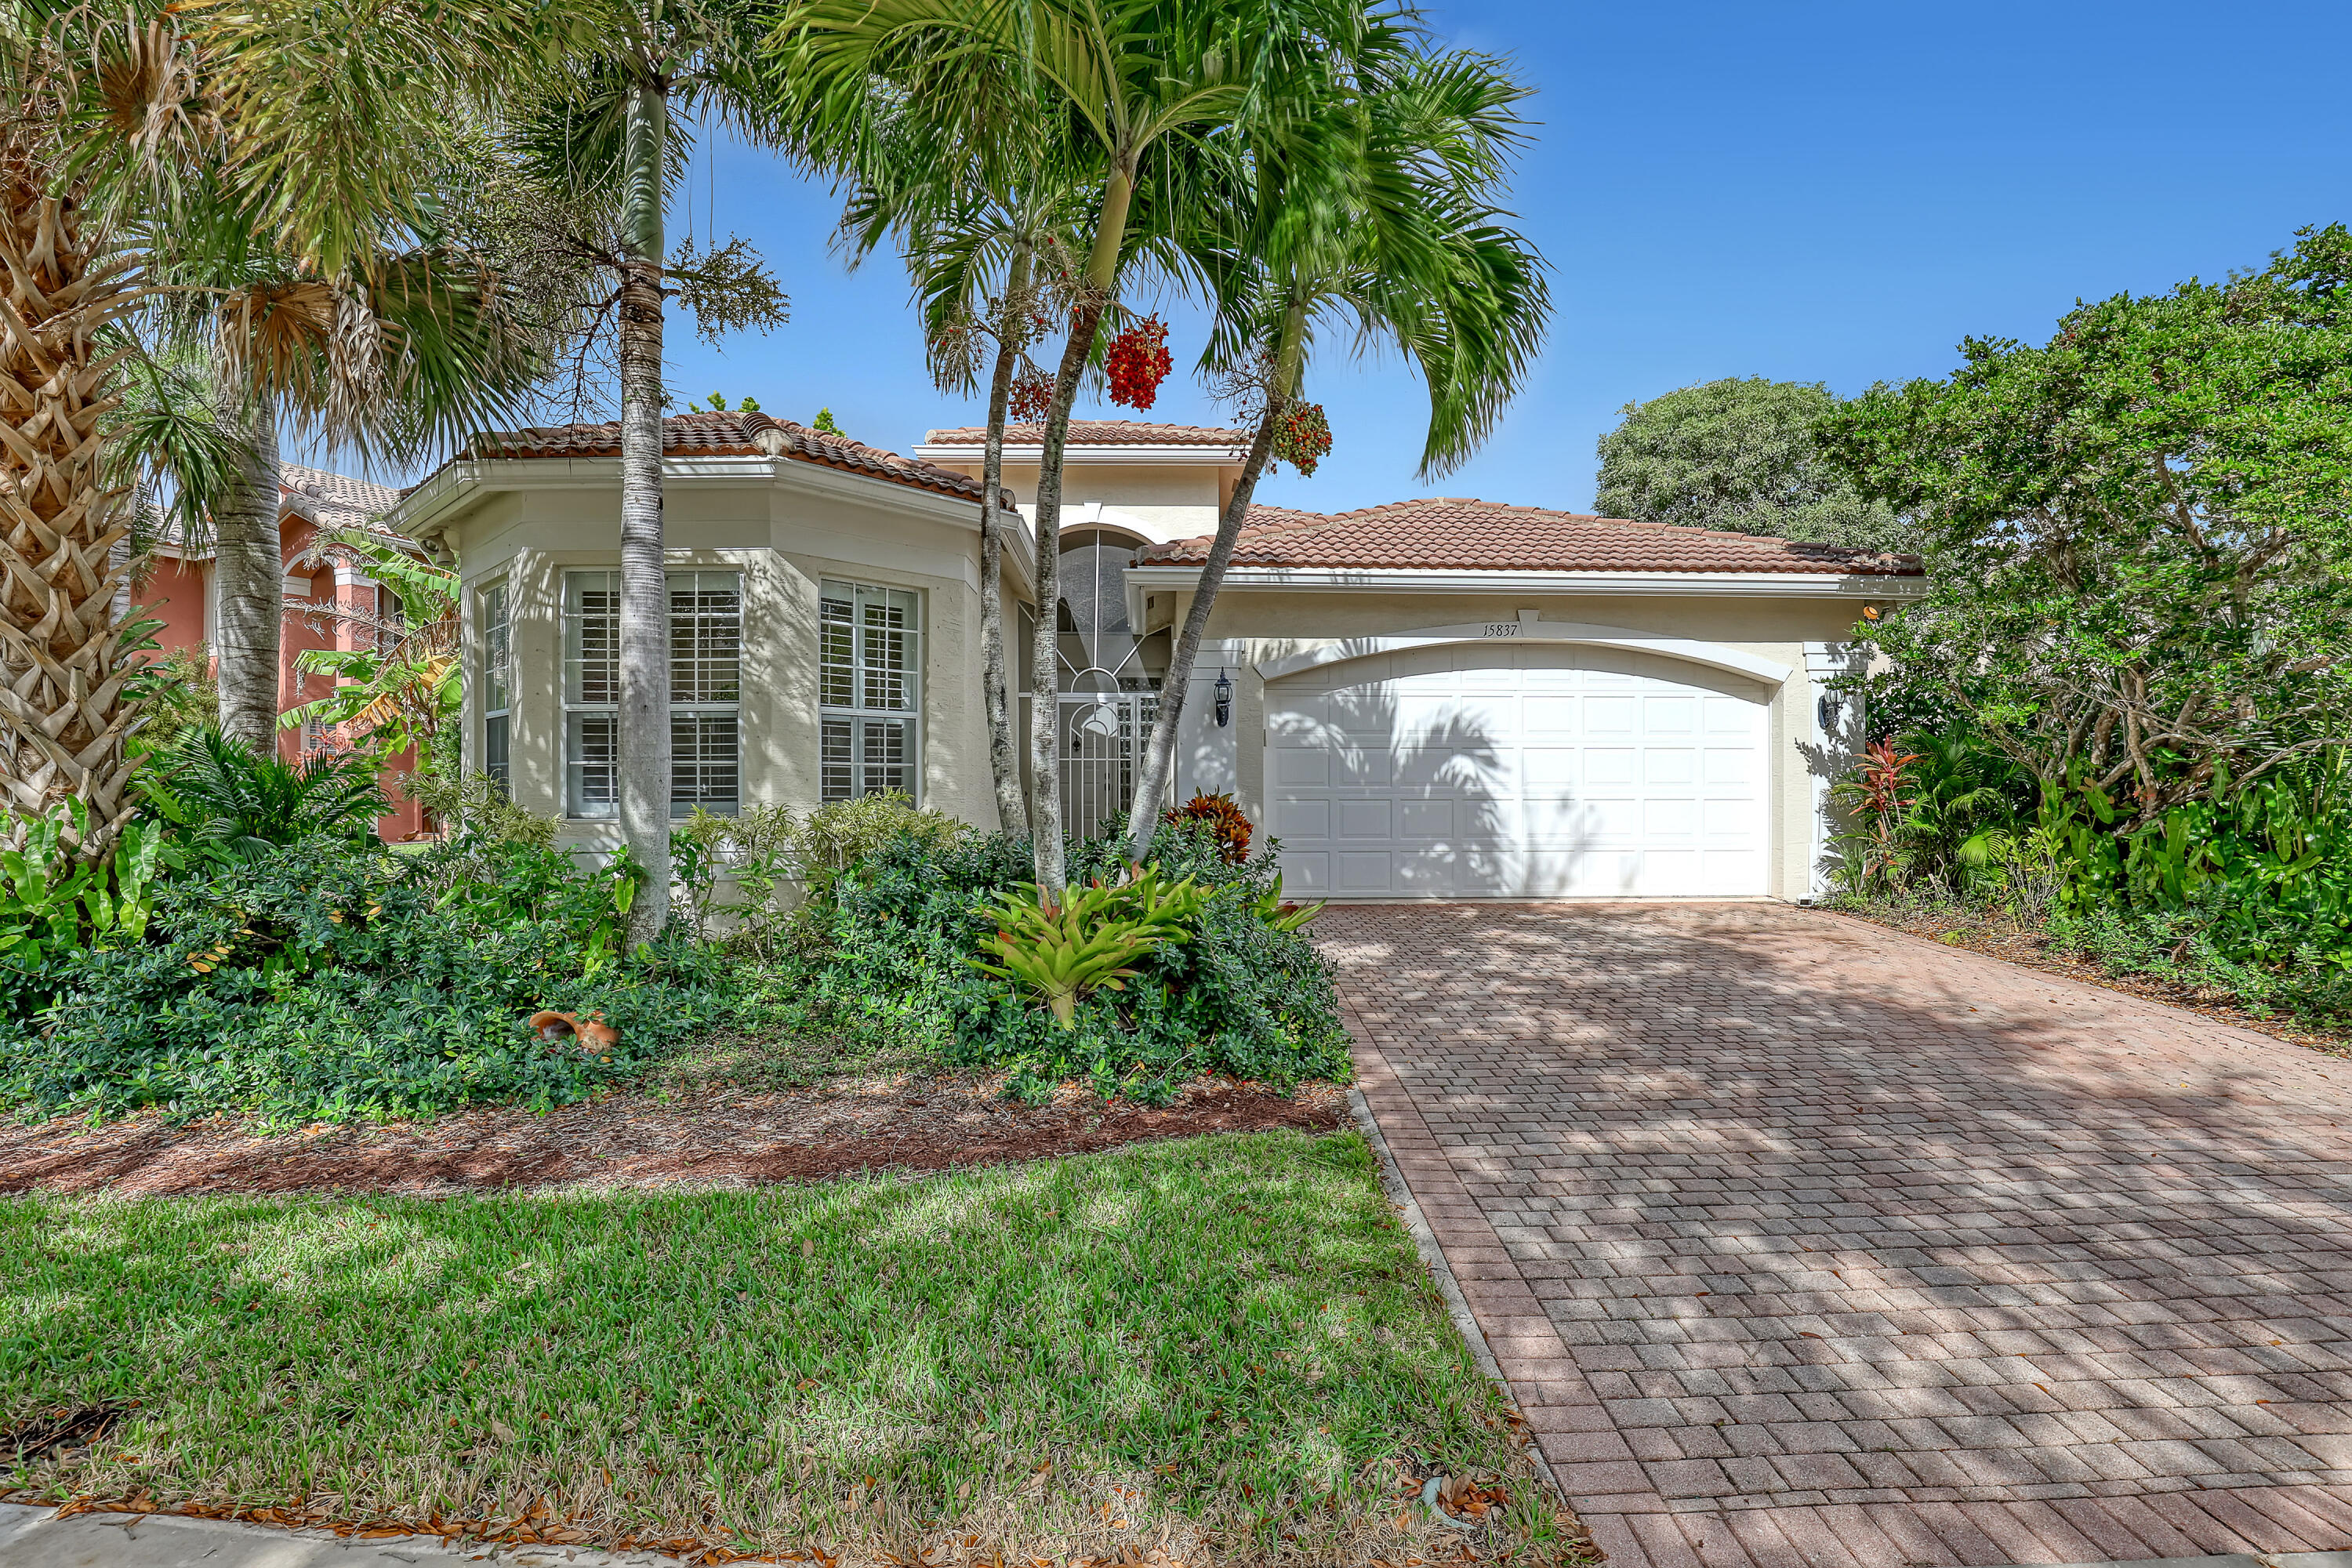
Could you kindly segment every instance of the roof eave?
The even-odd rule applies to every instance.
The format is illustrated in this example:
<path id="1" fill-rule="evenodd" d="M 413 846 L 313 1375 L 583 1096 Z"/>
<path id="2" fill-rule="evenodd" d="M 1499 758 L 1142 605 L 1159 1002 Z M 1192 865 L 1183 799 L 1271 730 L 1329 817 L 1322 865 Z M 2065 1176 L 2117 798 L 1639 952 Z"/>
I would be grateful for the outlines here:
<path id="1" fill-rule="evenodd" d="M 1220 590 L 1412 594 L 1512 593 L 1576 594 L 1601 596 L 1718 596 L 1848 601 L 1858 605 L 1911 600 L 1924 596 L 1930 588 L 1925 576 L 1827 573 L 1612 572 L 1609 571 L 1259 567 L 1229 568 Z M 1146 563 L 1126 569 L 1129 625 L 1142 625 L 1142 595 L 1152 590 L 1181 590 L 1196 584 L 1203 567 L 1187 563 Z"/>
<path id="2" fill-rule="evenodd" d="M 441 538 L 483 495 L 525 489 L 609 488 L 619 483 L 618 458 L 567 457 L 458 459 L 446 465 L 409 493 L 385 520 L 406 536 L 423 541 Z M 662 463 L 664 483 L 740 482 L 778 479 L 789 475 L 818 489 L 863 500 L 890 500 L 936 519 L 979 531 L 979 498 L 951 493 L 806 458 L 784 455 L 666 456 Z M 1003 515 L 1013 525 L 1005 552 L 1012 573 L 1024 595 L 1034 597 L 1028 563 L 1034 553 L 1034 534 L 1008 497 Z"/>
<path id="3" fill-rule="evenodd" d="M 1158 466 L 1239 467 L 1246 461 L 1246 449 L 1209 446 L 1122 444 L 1082 445 L 1072 443 L 1065 448 L 1065 465 L 1149 464 Z M 983 460 L 984 449 L 982 446 L 944 443 L 921 443 L 911 448 L 916 458 L 932 463 L 978 467 Z M 1041 445 L 1004 446 L 1003 462 L 1025 465 L 1042 463 L 1043 449 Z"/>

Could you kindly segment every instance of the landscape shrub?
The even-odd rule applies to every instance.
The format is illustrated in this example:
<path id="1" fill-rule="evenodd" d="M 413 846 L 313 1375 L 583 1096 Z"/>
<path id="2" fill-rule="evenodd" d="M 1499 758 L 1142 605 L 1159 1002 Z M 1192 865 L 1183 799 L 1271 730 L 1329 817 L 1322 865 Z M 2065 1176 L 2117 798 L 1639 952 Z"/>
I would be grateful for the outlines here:
<path id="1" fill-rule="evenodd" d="M 1842 898 L 1860 907 L 1922 901 L 2003 917 L 2119 972 L 2143 973 L 2233 998 L 2248 1006 L 2333 1025 L 2352 1023 L 2352 766 L 2337 750 L 2315 752 L 2241 785 L 2221 775 L 2202 794 L 2149 813 L 2074 773 L 2055 785 L 2038 787 L 2019 765 L 1960 723 L 1905 731 L 1876 747 L 1836 793 L 1852 816 L 1851 831 L 1840 837 Z"/>
<path id="2" fill-rule="evenodd" d="M 0 1102 L 23 1114 L 111 1114 L 156 1106 L 177 1113 L 251 1112 L 276 1122 L 432 1115 L 478 1101 L 512 1101 L 541 1110 L 583 1100 L 709 1026 L 742 1017 L 743 989 L 693 944 L 668 941 L 625 962 L 617 951 L 614 900 L 629 879 L 614 869 L 583 870 L 560 852 L 520 847 L 453 846 L 414 859 L 331 838 L 314 838 L 194 868 L 160 884 L 142 940 L 82 945 L 30 966 L 0 960 Z M 539 1007 L 602 1011 L 621 1031 L 621 1047 L 605 1060 L 539 1039 L 524 1020 Z M 446 865 L 465 856 L 495 876 L 447 886 Z"/>
<path id="3" fill-rule="evenodd" d="M 721 940 L 702 940 L 683 918 L 655 942 L 629 948 L 624 935 L 640 875 L 622 858 L 589 867 L 527 816 L 472 799 L 448 841 L 394 852 L 361 836 L 366 801 L 271 759 L 244 770 L 222 758 L 232 786 L 155 790 L 173 819 L 133 823 L 112 860 L 76 869 L 62 850 L 72 808 L 12 830 L 25 848 L 0 858 L 0 1110 L 18 1116 L 239 1113 L 274 1122 L 431 1116 L 484 1101 L 551 1109 L 640 1076 L 699 1041 L 787 1031 L 841 1049 L 918 1047 L 945 1066 L 1013 1070 L 1015 1089 L 1034 1096 L 1072 1077 L 1145 1098 L 1164 1098 L 1182 1077 L 1215 1070 L 1283 1084 L 1348 1070 L 1329 973 L 1297 928 L 1311 911 L 1286 910 L 1269 855 L 1234 863 L 1213 821 L 1164 826 L 1150 848 L 1160 888 L 1192 885 L 1162 942 L 1120 962 L 1122 985 L 1071 994 L 1061 1018 L 1027 986 L 976 970 L 992 901 L 1019 890 L 1030 874 L 1028 845 L 886 798 L 685 827 L 680 839 L 763 890 Z M 525 1021 L 538 1009 L 601 1013 L 621 1031 L 620 1047 L 600 1057 L 538 1037 Z M 1123 883 L 1134 874 L 1113 836 L 1072 849 L 1072 877 Z M 786 882 L 808 893 L 783 914 Z M 302 824 L 330 829 L 274 842 Z"/>
<path id="4" fill-rule="evenodd" d="M 747 807 L 736 816 L 719 816 L 698 809 L 672 836 L 674 871 L 686 894 L 685 909 L 698 936 L 720 939 L 751 956 L 771 960 L 791 946 L 806 947 L 829 907 L 833 882 L 848 868 L 894 843 L 942 847 L 974 832 L 967 824 L 939 811 L 921 809 L 903 793 L 885 792 L 823 805 L 803 816 L 782 805 Z M 734 898 L 721 900 L 721 876 L 732 884 Z"/>
<path id="5" fill-rule="evenodd" d="M 968 834 L 940 844 L 905 837 L 887 844 L 835 882 L 828 903 L 815 918 L 823 947 L 813 956 L 807 995 L 815 1015 L 845 1028 L 893 1032 L 927 1046 L 951 1065 L 1014 1068 L 1016 1089 L 1034 1094 L 1071 1077 L 1151 1099 L 1189 1075 L 1215 1070 L 1285 1085 L 1307 1078 L 1345 1078 L 1349 1060 L 1329 970 L 1301 933 L 1272 924 L 1267 912 L 1280 899 L 1271 848 L 1239 865 L 1226 860 L 1212 824 L 1163 825 L 1146 858 L 1165 879 L 1192 878 L 1209 891 L 1189 940 L 1163 944 L 1137 958 L 1124 990 L 1078 999 L 1068 1028 L 1016 988 L 968 964 L 993 927 L 983 908 L 992 896 L 1019 887 L 1031 874 L 1027 843 L 1006 835 Z M 1127 867 L 1125 840 L 1115 833 L 1072 847 L 1067 871 L 1073 884 L 1118 877 Z"/>

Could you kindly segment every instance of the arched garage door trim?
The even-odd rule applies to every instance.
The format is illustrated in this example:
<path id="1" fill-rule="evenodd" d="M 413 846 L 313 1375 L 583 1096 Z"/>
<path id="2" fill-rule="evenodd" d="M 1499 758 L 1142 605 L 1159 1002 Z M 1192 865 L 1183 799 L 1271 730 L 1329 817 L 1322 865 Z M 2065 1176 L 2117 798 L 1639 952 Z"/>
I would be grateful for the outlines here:
<path id="1" fill-rule="evenodd" d="M 1449 643 L 1563 642 L 1613 647 L 1717 668 L 1779 687 L 1793 673 L 1790 668 L 1744 651 L 1709 642 L 1660 636 L 1634 629 L 1584 623 L 1549 622 L 1522 616 L 1516 620 L 1434 626 L 1384 636 L 1344 639 L 1259 663 L 1255 669 L 1267 682 L 1324 665 Z"/>
<path id="2" fill-rule="evenodd" d="M 1270 834 L 1283 842 L 1283 868 L 1302 894 L 1346 898 L 1744 897 L 1769 891 L 1771 846 L 1769 710 L 1780 666 L 1722 647 L 1706 658 L 1681 657 L 1677 640 L 1528 622 L 1520 636 L 1410 634 L 1344 644 L 1347 658 L 1266 661 L 1286 673 L 1265 686 L 1265 805 Z"/>

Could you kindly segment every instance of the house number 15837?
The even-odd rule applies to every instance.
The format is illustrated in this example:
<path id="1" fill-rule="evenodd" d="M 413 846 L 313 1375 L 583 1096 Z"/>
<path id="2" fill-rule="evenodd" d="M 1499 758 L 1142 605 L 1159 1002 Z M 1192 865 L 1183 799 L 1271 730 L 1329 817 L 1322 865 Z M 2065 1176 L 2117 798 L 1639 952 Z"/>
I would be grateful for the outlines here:
<path id="1" fill-rule="evenodd" d="M 1484 637 L 1490 638 L 1519 637 L 1521 630 L 1521 625 L 1513 621 L 1512 623 L 1486 623 L 1484 628 Z"/>

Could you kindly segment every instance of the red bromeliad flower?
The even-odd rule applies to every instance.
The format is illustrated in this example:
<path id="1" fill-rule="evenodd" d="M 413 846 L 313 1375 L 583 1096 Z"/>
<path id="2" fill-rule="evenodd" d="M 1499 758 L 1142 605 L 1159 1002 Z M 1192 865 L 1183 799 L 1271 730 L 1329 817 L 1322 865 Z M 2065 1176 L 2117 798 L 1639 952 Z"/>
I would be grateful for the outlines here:
<path id="1" fill-rule="evenodd" d="M 1159 386 L 1170 373 L 1172 362 L 1166 345 L 1167 329 L 1156 317 L 1145 317 L 1115 336 L 1105 357 L 1111 401 L 1140 411 L 1152 407 Z"/>

